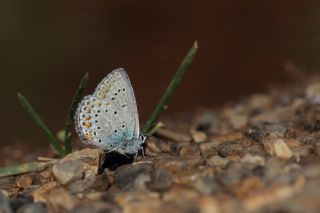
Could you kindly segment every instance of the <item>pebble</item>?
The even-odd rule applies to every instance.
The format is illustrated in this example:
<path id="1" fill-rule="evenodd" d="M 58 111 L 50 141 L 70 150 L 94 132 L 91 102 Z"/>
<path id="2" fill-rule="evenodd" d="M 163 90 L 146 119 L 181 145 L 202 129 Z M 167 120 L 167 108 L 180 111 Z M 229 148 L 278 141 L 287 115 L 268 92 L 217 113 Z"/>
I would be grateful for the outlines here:
<path id="1" fill-rule="evenodd" d="M 0 212 L 3 213 L 13 213 L 13 212 L 10 206 L 8 198 L 6 194 L 3 190 L 0 190 Z"/>
<path id="2" fill-rule="evenodd" d="M 101 213 L 105 212 L 112 213 L 120 213 L 122 212 L 120 208 L 117 205 L 104 202 L 95 202 L 95 205 L 86 205 L 82 204 L 78 205 L 68 212 L 71 213 Z"/>
<path id="3" fill-rule="evenodd" d="M 290 179 L 289 175 L 285 173 L 284 168 L 285 162 L 279 159 L 274 157 L 271 157 L 266 160 L 265 166 L 263 170 L 263 178 L 266 183 L 286 183 L 290 181 Z"/>
<path id="4" fill-rule="evenodd" d="M 292 115 L 294 112 L 293 108 L 289 107 L 280 107 L 274 110 L 265 112 L 252 117 L 250 123 L 261 123 L 265 122 L 274 123 L 279 123 L 288 122 L 292 116 Z"/>
<path id="5" fill-rule="evenodd" d="M 234 130 L 240 130 L 244 128 L 248 123 L 249 122 L 248 117 L 246 114 L 242 114 L 241 112 L 237 112 L 235 109 L 226 107 L 227 108 L 223 110 L 222 115 L 227 118 L 231 125 Z"/>
<path id="6" fill-rule="evenodd" d="M 307 100 L 309 100 L 311 103 L 316 104 L 320 104 L 320 83 L 318 82 L 311 84 L 306 87 L 305 89 L 305 93 Z"/>
<path id="7" fill-rule="evenodd" d="M 207 161 L 208 165 L 213 166 L 218 166 L 224 168 L 226 167 L 229 162 L 229 160 L 218 155 L 213 155 L 215 156 L 211 156 Z"/>
<path id="8" fill-rule="evenodd" d="M 69 184 L 68 187 L 71 193 L 80 193 L 87 192 L 91 190 L 103 191 L 107 189 L 109 187 L 109 183 L 108 178 L 106 173 L 103 173 L 99 175 L 92 171 L 90 174 L 89 172 L 85 173 L 86 176 L 82 179 L 77 180 Z"/>
<path id="9" fill-rule="evenodd" d="M 40 202 L 33 202 L 35 203 L 30 203 L 25 205 L 17 210 L 17 213 L 45 213 L 47 212 L 46 207 L 46 205 L 44 203 Z"/>
<path id="10" fill-rule="evenodd" d="M 193 187 L 202 194 L 202 195 L 207 196 L 211 194 L 216 193 L 220 191 L 221 191 L 221 187 L 218 182 L 218 179 L 215 177 L 209 177 L 205 176 L 205 177 L 198 178 L 198 179 L 194 181 Z"/>
<path id="11" fill-rule="evenodd" d="M 237 187 L 236 188 L 235 192 L 237 197 L 240 199 L 246 198 L 247 197 L 254 193 L 254 192 L 262 190 L 265 188 L 265 185 L 263 181 L 260 177 L 256 176 L 251 176 L 244 179 L 236 185 L 233 187 Z"/>
<path id="12" fill-rule="evenodd" d="M 221 208 L 220 201 L 215 198 L 216 197 L 211 196 L 209 197 L 205 197 L 199 201 L 199 205 L 200 211 L 202 213 L 220 213 L 224 211 Z"/>
<path id="13" fill-rule="evenodd" d="M 179 156 L 186 156 L 197 155 L 201 155 L 201 154 L 200 150 L 198 146 L 193 146 L 193 144 L 189 144 L 187 145 L 181 145 L 180 148 L 179 152 Z"/>
<path id="14" fill-rule="evenodd" d="M 103 152 L 98 149 L 91 149 L 87 148 L 79 151 L 76 151 L 68 155 L 59 161 L 53 166 L 52 171 L 54 176 L 61 185 L 69 185 L 69 188 L 74 192 L 82 192 L 89 189 L 91 185 L 95 182 L 96 176 L 98 169 L 99 159 L 99 155 Z"/>
<path id="15" fill-rule="evenodd" d="M 266 206 L 271 204 L 275 205 L 278 203 L 284 202 L 295 195 L 295 194 L 299 193 L 304 186 L 305 184 L 305 179 L 303 178 L 299 178 L 292 186 L 290 185 L 275 185 L 271 187 L 269 187 L 264 190 L 262 190 L 252 196 L 250 196 L 247 198 L 243 200 L 243 204 L 246 211 L 251 212 L 261 209 Z"/>
<path id="16" fill-rule="evenodd" d="M 248 101 L 248 104 L 252 111 L 253 110 L 258 109 L 263 110 L 268 109 L 268 107 L 272 106 L 272 100 L 269 95 L 263 94 L 255 94 L 251 95 Z"/>
<path id="17" fill-rule="evenodd" d="M 175 143 L 152 137 L 146 141 L 146 143 L 148 150 L 146 151 L 150 150 L 151 152 L 158 153 L 165 153 L 174 154 L 179 152 L 180 146 L 178 143 Z"/>
<path id="18" fill-rule="evenodd" d="M 273 155 L 279 158 L 279 159 L 288 160 L 293 156 L 293 152 L 292 151 L 288 146 L 283 139 L 279 138 L 278 138 L 274 135 L 272 136 L 270 136 L 270 138 L 263 141 L 263 144 L 268 154 Z"/>
<path id="19" fill-rule="evenodd" d="M 26 174 L 27 175 L 22 175 L 17 178 L 16 181 L 16 185 L 21 188 L 24 189 L 29 188 L 27 187 L 31 186 L 32 182 L 32 177 L 30 175 Z"/>
<path id="20" fill-rule="evenodd" d="M 133 190 L 138 188 L 142 186 L 140 185 L 145 183 L 151 180 L 151 175 L 153 171 L 153 166 L 151 163 L 147 162 L 138 162 L 136 163 L 122 166 L 116 169 L 114 173 L 114 184 L 121 189 L 125 191 Z"/>
<path id="21" fill-rule="evenodd" d="M 231 155 L 237 155 L 242 153 L 244 149 L 244 148 L 241 144 L 237 143 L 227 143 L 217 152 L 223 157 L 227 157 Z"/>
<path id="22" fill-rule="evenodd" d="M 253 171 L 257 166 L 258 165 L 250 164 L 246 164 L 238 162 L 230 162 L 228 166 L 218 177 L 219 179 L 225 186 L 232 187 L 236 184 L 237 184 L 244 178 L 248 176 L 253 175 Z"/>
<path id="23" fill-rule="evenodd" d="M 262 166 L 266 165 L 265 164 L 265 159 L 263 157 L 259 156 L 255 156 L 250 154 L 246 154 L 241 160 L 242 163 L 250 163 Z"/>
<path id="24" fill-rule="evenodd" d="M 191 169 L 204 164 L 205 162 L 205 160 L 200 156 L 191 156 L 177 157 L 173 157 L 169 156 L 171 157 L 166 157 L 160 158 L 155 161 L 155 168 L 158 168 L 166 170 L 170 172 L 175 173 L 186 170 L 190 170 Z"/>
<path id="25" fill-rule="evenodd" d="M 63 212 L 71 210 L 77 205 L 78 205 L 80 201 L 77 200 L 76 197 L 72 196 L 66 189 L 62 188 L 56 188 L 49 193 L 48 196 L 47 202 L 48 208 L 55 212 Z"/>
<path id="26" fill-rule="evenodd" d="M 56 188 L 60 187 L 59 183 L 54 181 L 52 182 L 51 182 L 44 184 L 36 189 L 32 192 L 32 196 L 35 202 L 46 202 L 48 199 L 48 193 Z"/>
<path id="27" fill-rule="evenodd" d="M 312 164 L 307 166 L 304 168 L 304 173 L 307 178 L 316 178 L 320 176 L 320 165 L 316 164 Z"/>
<path id="28" fill-rule="evenodd" d="M 306 157 L 312 152 L 313 148 L 313 146 L 309 145 L 305 145 L 303 146 L 295 147 L 291 148 L 292 151 L 294 156 L 298 162 L 299 160 L 300 162 L 301 157 Z"/>
<path id="29" fill-rule="evenodd" d="M 169 190 L 172 185 L 172 177 L 171 173 L 165 170 L 157 169 L 155 169 L 155 170 L 151 176 L 151 181 L 146 183 L 148 188 L 151 190 L 159 192 L 163 192 Z"/>
<path id="30" fill-rule="evenodd" d="M 162 197 L 163 200 L 166 201 L 178 202 L 179 199 L 189 200 L 190 201 L 194 201 L 198 200 L 201 196 L 201 194 L 191 188 L 189 188 L 177 185 L 172 186 L 169 191 L 165 193 Z"/>
<path id="31" fill-rule="evenodd" d="M 80 161 L 74 160 L 65 160 L 62 162 L 60 162 L 55 165 L 52 170 L 55 177 L 60 184 L 65 185 L 66 185 L 72 182 L 72 181 L 79 180 L 83 177 L 84 169 L 83 165 Z"/>
<path id="32" fill-rule="evenodd" d="M 119 205 L 123 212 L 130 213 L 134 213 L 139 212 L 143 213 L 152 212 L 160 212 L 160 210 L 163 204 L 160 200 L 160 196 L 157 192 L 152 192 L 136 190 L 136 191 L 114 193 L 114 200 L 117 205 Z"/>
<path id="33" fill-rule="evenodd" d="M 12 198 L 9 200 L 10 204 L 11 207 L 14 212 L 15 212 L 21 207 L 28 204 L 32 203 L 33 201 L 32 197 L 19 197 L 15 198 Z"/>
<path id="34" fill-rule="evenodd" d="M 255 144 L 257 145 L 252 145 L 246 148 L 245 148 L 243 152 L 246 154 L 248 154 L 258 156 L 262 156 L 266 153 L 264 153 L 264 149 L 262 145 L 260 144 Z"/>
<path id="35" fill-rule="evenodd" d="M 205 132 L 194 130 L 196 129 L 192 129 L 191 132 L 192 138 L 195 143 L 201 143 L 207 140 L 207 136 Z"/>

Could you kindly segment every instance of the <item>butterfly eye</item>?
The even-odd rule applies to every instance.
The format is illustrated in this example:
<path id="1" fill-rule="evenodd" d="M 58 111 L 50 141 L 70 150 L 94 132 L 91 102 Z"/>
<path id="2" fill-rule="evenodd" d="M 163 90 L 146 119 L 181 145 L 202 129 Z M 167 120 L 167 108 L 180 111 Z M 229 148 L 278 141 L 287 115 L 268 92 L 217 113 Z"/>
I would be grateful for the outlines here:
<path id="1" fill-rule="evenodd" d="M 140 133 L 139 138 L 141 141 L 145 141 L 146 137 L 145 135 L 141 135 Z"/>

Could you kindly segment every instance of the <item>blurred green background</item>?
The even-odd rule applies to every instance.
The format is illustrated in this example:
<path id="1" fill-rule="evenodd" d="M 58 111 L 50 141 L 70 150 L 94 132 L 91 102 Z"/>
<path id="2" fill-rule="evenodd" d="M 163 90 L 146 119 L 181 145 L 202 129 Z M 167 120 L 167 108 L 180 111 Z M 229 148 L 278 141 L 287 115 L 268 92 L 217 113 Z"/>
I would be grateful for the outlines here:
<path id="1" fill-rule="evenodd" d="M 132 81 L 136 94 L 141 120 L 145 120 L 155 106 L 183 57 L 194 41 L 198 40 L 200 48 L 192 65 L 170 106 L 171 112 L 190 110 L 200 106 L 214 106 L 255 91 L 264 91 L 269 85 L 284 82 L 288 77 L 284 66 L 289 60 L 306 70 L 316 69 L 319 65 L 320 47 L 320 1 L 281 0 L 267 1 L 242 0 L 236 1 L 189 0 L 139 1 L 32 1 L 2 0 L 0 4 L 0 64 L 1 120 L 0 124 L 1 144 L 20 142 L 25 143 L 47 144 L 46 139 L 23 110 L 16 99 L 16 94 L 19 90 L 26 96 L 52 130 L 57 131 L 64 126 L 64 122 L 69 104 L 79 82 L 84 73 L 89 72 L 91 77 L 85 94 L 90 93 L 101 79 L 114 68 L 122 67 L 127 70 Z"/>

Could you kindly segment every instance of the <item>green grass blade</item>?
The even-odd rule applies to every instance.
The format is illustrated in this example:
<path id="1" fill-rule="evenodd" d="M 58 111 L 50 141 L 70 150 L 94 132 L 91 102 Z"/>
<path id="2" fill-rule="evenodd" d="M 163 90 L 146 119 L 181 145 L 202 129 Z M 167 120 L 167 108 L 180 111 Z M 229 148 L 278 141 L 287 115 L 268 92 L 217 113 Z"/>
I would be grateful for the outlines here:
<path id="1" fill-rule="evenodd" d="M 74 115 L 76 111 L 77 107 L 78 104 L 81 98 L 81 96 L 85 87 L 87 83 L 89 78 L 89 74 L 87 73 L 86 73 L 80 82 L 80 83 L 76 92 L 71 103 L 68 113 L 66 123 L 64 139 L 65 147 L 65 154 L 68 154 L 72 152 L 71 135 L 71 130 L 72 128 Z"/>
<path id="2" fill-rule="evenodd" d="M 185 57 L 182 61 L 179 67 L 171 81 L 164 94 L 160 100 L 157 106 L 146 123 L 145 126 L 142 131 L 145 134 L 150 135 L 150 133 L 149 133 L 152 129 L 161 112 L 162 112 L 165 106 L 167 105 L 175 91 L 177 87 L 180 83 L 183 77 L 192 61 L 195 54 L 198 48 L 198 45 L 195 41 L 193 45 Z"/>
<path id="3" fill-rule="evenodd" d="M 22 106 L 31 117 L 34 122 L 44 133 L 54 148 L 59 154 L 60 156 L 64 156 L 65 151 L 64 150 L 57 139 L 56 139 L 47 127 L 40 117 L 34 110 L 30 104 L 27 100 L 22 94 L 18 93 L 17 96 Z"/>
<path id="4" fill-rule="evenodd" d="M 21 174 L 37 170 L 45 167 L 53 163 L 51 162 L 28 162 L 30 163 L 26 163 L 18 165 L 6 167 L 0 168 L 0 178 L 8 176 Z"/>

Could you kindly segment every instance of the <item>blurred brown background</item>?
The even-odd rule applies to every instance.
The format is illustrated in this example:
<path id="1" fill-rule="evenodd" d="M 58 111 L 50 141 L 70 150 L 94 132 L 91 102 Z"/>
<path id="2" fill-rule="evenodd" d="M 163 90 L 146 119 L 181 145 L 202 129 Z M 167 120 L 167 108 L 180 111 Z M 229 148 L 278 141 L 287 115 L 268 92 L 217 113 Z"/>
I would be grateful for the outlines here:
<path id="1" fill-rule="evenodd" d="M 317 68 L 320 54 L 320 1 L 283 0 L 265 1 L 214 1 L 210 0 L 200 1 L 191 0 L 161 1 L 65 1 L 6 1 L 0 1 L 0 27 L 1 111 L 1 120 L 0 124 L 1 144 L 6 144 L 16 142 L 44 144 L 46 139 L 17 102 L 16 94 L 19 90 L 26 96 L 52 130 L 57 131 L 63 127 L 67 110 L 78 83 L 85 72 L 89 72 L 91 77 L 85 94 L 90 93 L 101 79 L 114 68 L 123 67 L 128 71 L 134 87 L 142 120 L 146 119 L 159 99 L 183 57 L 194 41 L 198 41 L 200 47 L 192 66 L 170 105 L 170 111 L 186 111 L 199 106 L 213 106 L 256 91 L 262 91 L 272 84 L 280 83 L 288 78 L 283 65 L 290 60 L 307 70 Z"/>

